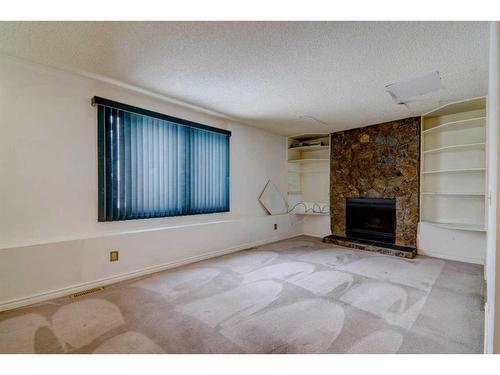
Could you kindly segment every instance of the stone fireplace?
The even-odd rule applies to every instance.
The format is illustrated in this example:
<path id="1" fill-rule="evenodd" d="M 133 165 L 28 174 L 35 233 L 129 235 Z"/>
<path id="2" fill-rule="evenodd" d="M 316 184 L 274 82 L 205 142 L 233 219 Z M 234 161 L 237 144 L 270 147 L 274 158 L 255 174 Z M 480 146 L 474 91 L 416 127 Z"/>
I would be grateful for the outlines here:
<path id="1" fill-rule="evenodd" d="M 420 117 L 413 117 L 400 120 L 334 133 L 331 136 L 330 210 L 331 214 L 331 230 L 334 237 L 348 239 L 353 238 L 364 239 L 391 244 L 393 248 L 404 250 L 416 249 L 417 226 L 419 219 L 419 174 L 420 152 Z M 380 233 L 375 234 L 377 224 Z M 394 229 L 389 235 L 390 228 Z M 351 230 L 354 223 L 354 232 Z"/>

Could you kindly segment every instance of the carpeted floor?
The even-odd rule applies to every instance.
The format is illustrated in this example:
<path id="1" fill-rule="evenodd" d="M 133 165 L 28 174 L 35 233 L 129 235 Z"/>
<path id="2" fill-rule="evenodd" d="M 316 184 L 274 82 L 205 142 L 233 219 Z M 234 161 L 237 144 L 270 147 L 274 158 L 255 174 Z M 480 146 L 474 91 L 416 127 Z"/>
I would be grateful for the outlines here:
<path id="1" fill-rule="evenodd" d="M 63 298 L 17 310 L 0 313 L 0 353 L 481 353 L 483 344 L 482 266 L 424 257 L 408 260 L 323 244 L 319 240 L 304 236 L 170 270 L 109 287 L 103 291 L 77 299 Z"/>

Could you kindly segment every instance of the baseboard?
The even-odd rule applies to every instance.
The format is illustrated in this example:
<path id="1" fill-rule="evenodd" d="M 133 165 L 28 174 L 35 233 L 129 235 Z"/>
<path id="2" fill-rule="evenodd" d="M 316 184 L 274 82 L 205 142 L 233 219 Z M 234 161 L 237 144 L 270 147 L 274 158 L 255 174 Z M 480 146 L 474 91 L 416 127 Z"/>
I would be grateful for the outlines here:
<path id="1" fill-rule="evenodd" d="M 462 262 L 475 264 L 484 265 L 484 260 L 476 258 L 466 257 L 447 254 L 446 254 L 418 249 L 417 251 L 417 255 L 420 255 L 432 257 L 449 260 L 458 261 Z"/>
<path id="2" fill-rule="evenodd" d="M 308 236 L 316 238 L 320 238 L 321 239 L 326 236 L 329 234 L 326 234 L 322 235 L 315 233 L 309 233 L 305 232 L 300 235 L 303 235 Z"/>
<path id="3" fill-rule="evenodd" d="M 271 243 L 296 237 L 303 235 L 302 233 L 299 234 L 289 234 L 282 236 L 278 236 L 263 240 L 246 243 L 238 246 L 222 250 L 205 253 L 198 255 L 137 270 L 87 282 L 58 289 L 39 293 L 24 297 L 9 300 L 4 302 L 0 302 L 0 312 L 14 309 L 62 297 L 88 289 L 98 287 L 107 286 L 118 282 L 135 278 L 169 269 L 196 262 L 212 258 Z"/>

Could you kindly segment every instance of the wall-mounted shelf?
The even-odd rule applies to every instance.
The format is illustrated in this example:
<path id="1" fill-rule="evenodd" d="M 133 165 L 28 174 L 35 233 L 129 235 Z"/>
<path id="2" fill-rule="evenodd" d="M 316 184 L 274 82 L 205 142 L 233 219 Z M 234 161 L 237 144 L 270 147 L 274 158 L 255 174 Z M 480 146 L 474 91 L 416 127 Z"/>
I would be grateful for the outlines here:
<path id="1" fill-rule="evenodd" d="M 441 152 L 456 151 L 460 151 L 474 149 L 483 149 L 485 148 L 485 144 L 486 143 L 483 142 L 479 143 L 474 143 L 455 145 L 437 148 L 432 149 L 423 151 L 424 154 L 428 154 Z"/>
<path id="2" fill-rule="evenodd" d="M 479 172 L 483 172 L 487 169 L 483 168 L 466 168 L 464 169 L 448 169 L 438 170 L 428 171 L 424 171 L 423 174 L 427 174 L 446 173 L 466 173 L 473 172 L 471 173 Z"/>
<path id="3" fill-rule="evenodd" d="M 317 159 L 304 159 L 288 160 L 291 163 L 297 163 L 314 162 L 327 162 L 330 160 L 328 159 L 321 159 L 315 158 Z"/>
<path id="4" fill-rule="evenodd" d="M 486 193 L 482 192 L 422 192 L 422 195 L 439 196 L 445 195 L 446 196 L 459 196 L 457 197 L 463 196 L 468 197 L 466 196 L 480 197 L 484 197 Z"/>
<path id="5" fill-rule="evenodd" d="M 426 134 L 444 131 L 450 131 L 475 128 L 479 127 L 483 127 L 485 122 L 486 116 L 482 116 L 480 117 L 466 118 L 466 119 L 447 122 L 436 126 L 430 127 L 422 131 L 422 134 Z"/>
<path id="6" fill-rule="evenodd" d="M 323 236 L 330 234 L 329 227 L 330 214 L 325 212 L 319 212 L 318 206 L 327 209 L 329 202 L 330 176 L 330 133 L 312 133 L 310 134 L 302 134 L 288 138 L 288 147 L 287 151 L 288 159 L 288 202 L 290 208 L 296 207 L 289 213 L 301 216 L 304 224 L 307 228 L 307 232 Z M 291 146 L 296 144 L 296 148 Z"/>
<path id="7" fill-rule="evenodd" d="M 290 147 L 289 150 L 297 151 L 301 151 L 305 152 L 310 151 L 329 150 L 329 146 L 328 145 L 325 145 L 321 146 L 306 146 L 294 147 Z"/>
<path id="8" fill-rule="evenodd" d="M 451 223 L 433 222 L 427 221 L 423 223 L 426 223 L 431 224 L 437 226 L 448 229 L 466 230 L 469 231 L 485 232 L 486 230 L 485 226 L 483 225 L 473 224 Z"/>
<path id="9" fill-rule="evenodd" d="M 472 100 L 449 104 L 422 116 L 421 158 L 420 221 L 438 226 L 445 229 L 454 229 L 470 231 L 484 231 L 486 219 L 486 201 L 485 197 L 486 163 L 485 151 L 486 147 L 486 98 L 478 98 Z"/>
<path id="10" fill-rule="evenodd" d="M 329 212 L 325 213 L 311 212 L 296 212 L 295 214 L 299 215 L 310 216 L 329 216 L 330 214 Z"/>

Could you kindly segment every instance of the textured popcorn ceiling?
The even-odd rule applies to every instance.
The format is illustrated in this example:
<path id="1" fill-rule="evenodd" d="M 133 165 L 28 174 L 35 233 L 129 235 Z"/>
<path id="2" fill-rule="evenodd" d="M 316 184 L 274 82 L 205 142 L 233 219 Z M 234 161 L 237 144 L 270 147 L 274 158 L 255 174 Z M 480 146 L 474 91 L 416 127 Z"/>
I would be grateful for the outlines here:
<path id="1" fill-rule="evenodd" d="M 483 95 L 487 92 L 488 24 L 484 22 L 181 22 L 75 22 L 34 22 L 28 23 L 0 22 L 0 52 L 53 66 L 99 74 L 218 112 L 235 119 L 282 134 L 289 134 L 305 131 L 336 131 L 418 115 L 447 102 Z M 385 91 L 385 85 L 422 76 L 434 71 L 440 72 L 444 89 L 409 102 L 407 106 L 397 105 Z"/>

